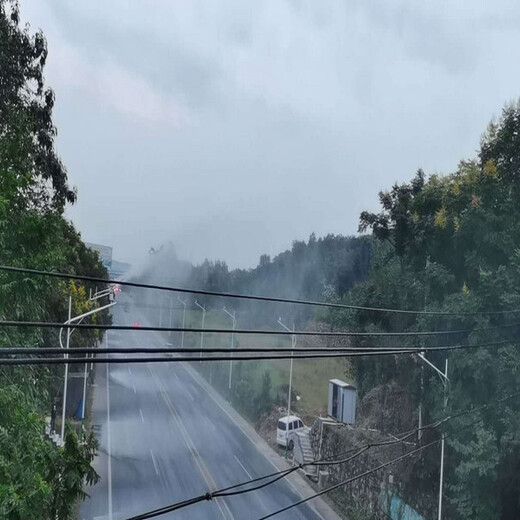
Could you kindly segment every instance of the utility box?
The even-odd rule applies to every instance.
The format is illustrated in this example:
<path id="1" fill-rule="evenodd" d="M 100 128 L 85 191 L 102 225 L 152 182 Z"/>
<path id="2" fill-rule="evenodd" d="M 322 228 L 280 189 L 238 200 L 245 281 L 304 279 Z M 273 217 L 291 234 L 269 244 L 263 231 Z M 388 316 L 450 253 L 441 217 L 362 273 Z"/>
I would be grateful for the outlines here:
<path id="1" fill-rule="evenodd" d="M 340 422 L 349 423 L 355 423 L 356 395 L 357 392 L 355 387 L 337 379 L 330 379 L 329 384 L 328 415 Z"/>

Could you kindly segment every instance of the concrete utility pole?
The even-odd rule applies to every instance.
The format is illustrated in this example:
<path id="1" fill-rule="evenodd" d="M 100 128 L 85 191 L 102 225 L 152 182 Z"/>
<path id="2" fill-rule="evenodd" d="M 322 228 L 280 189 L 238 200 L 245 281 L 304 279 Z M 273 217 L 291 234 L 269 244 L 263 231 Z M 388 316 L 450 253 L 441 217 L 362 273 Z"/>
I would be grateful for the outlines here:
<path id="1" fill-rule="evenodd" d="M 423 351 L 417 355 L 421 359 L 431 367 L 440 377 L 443 384 L 444 400 L 443 404 L 445 413 L 448 400 L 448 386 L 449 382 L 448 375 L 448 359 L 445 360 L 445 367 L 444 372 L 437 367 L 426 358 Z M 442 520 L 443 485 L 444 463 L 445 433 L 444 435 L 444 431 L 441 435 L 441 450 L 440 473 L 439 489 L 438 510 L 438 520 Z"/>
<path id="2" fill-rule="evenodd" d="M 297 341 L 296 337 L 293 333 L 291 336 L 291 349 L 292 347 L 290 363 L 289 384 L 288 396 L 287 415 L 287 419 L 289 419 L 291 408 L 292 379 L 294 349 Z M 278 320 L 279 325 L 289 332 L 294 332 L 295 328 L 294 322 L 292 331 L 281 321 L 281 316 Z M 288 456 L 288 446 L 289 440 L 286 436 L 285 456 L 286 460 Z M 289 425 L 289 420 L 287 420 L 287 429 Z"/>
<path id="3" fill-rule="evenodd" d="M 294 349 L 296 345 L 297 339 L 294 333 L 291 337 L 291 348 L 293 349 L 291 353 L 290 365 L 289 382 L 288 402 L 287 409 L 288 411 L 287 416 L 291 415 L 290 414 L 291 406 L 292 380 L 293 366 L 293 361 Z M 289 332 L 295 332 L 295 326 L 293 322 L 293 330 L 290 329 L 282 322 L 280 317 L 278 320 L 278 324 L 282 326 L 286 330 Z"/>
<path id="4" fill-rule="evenodd" d="M 183 309 L 183 314 L 182 327 L 184 330 L 185 326 L 185 321 L 186 305 L 186 301 L 182 300 L 178 294 L 178 300 L 180 301 L 184 308 Z M 183 329 L 181 336 L 181 348 L 184 348 L 184 331 Z"/>
<path id="5" fill-rule="evenodd" d="M 225 308 L 227 307 L 223 307 L 223 311 L 227 314 L 232 318 L 232 329 L 233 331 L 231 335 L 231 349 L 234 349 L 234 331 L 236 327 L 236 312 L 231 313 Z M 228 388 L 231 389 L 232 376 L 233 364 L 233 359 L 230 359 L 229 376 Z M 233 358 L 233 352 L 231 352 L 231 358 Z"/>
<path id="6" fill-rule="evenodd" d="M 202 311 L 202 320 L 200 342 L 200 350 L 201 348 L 200 357 L 200 362 L 202 362 L 202 351 L 203 347 L 204 333 L 203 331 L 204 327 L 206 310 L 204 305 L 199 304 L 197 300 L 195 300 L 195 305 L 201 309 Z"/>

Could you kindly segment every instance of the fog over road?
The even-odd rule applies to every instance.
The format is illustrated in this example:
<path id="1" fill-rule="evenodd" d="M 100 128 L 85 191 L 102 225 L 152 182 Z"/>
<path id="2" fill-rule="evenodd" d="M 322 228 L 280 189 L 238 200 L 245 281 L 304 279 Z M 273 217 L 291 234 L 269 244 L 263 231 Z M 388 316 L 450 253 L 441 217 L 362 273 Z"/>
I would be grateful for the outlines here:
<path id="1" fill-rule="evenodd" d="M 217 489 L 255 478 L 284 468 L 284 461 L 273 453 L 244 422 L 205 382 L 188 363 L 166 363 L 120 364 L 97 364 L 93 400 L 93 420 L 101 447 L 94 465 L 101 477 L 100 483 L 87 491 L 91 497 L 81 504 L 79 518 L 83 520 L 119 520 Z M 313 493 L 299 475 L 294 474 L 256 492 L 199 503 L 158 518 L 203 519 L 256 519 Z M 164 340 L 157 333 L 126 331 L 110 331 L 108 335 L 108 347 L 164 346 Z M 299 506 L 276 517 L 282 519 L 306 519 L 336 518 L 322 499 L 314 499 L 312 503 Z M 134 312 L 125 312 L 123 304 L 113 308 L 114 323 L 127 324 L 139 319 L 145 325 L 145 320 Z M 129 297 L 120 295 L 121 304 Z"/>

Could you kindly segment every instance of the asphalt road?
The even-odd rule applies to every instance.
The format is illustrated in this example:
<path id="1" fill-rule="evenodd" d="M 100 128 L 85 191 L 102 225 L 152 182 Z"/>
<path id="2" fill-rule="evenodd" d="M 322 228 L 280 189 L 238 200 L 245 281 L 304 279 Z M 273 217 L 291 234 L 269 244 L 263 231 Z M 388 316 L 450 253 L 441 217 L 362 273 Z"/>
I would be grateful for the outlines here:
<path id="1" fill-rule="evenodd" d="M 282 461 L 277 464 L 273 454 L 266 453 L 266 447 L 243 427 L 235 414 L 187 363 L 116 364 L 98 365 L 93 393 L 93 422 L 101 447 L 94 464 L 102 480 L 87 491 L 91 497 L 81 504 L 79 518 L 85 520 L 118 520 L 195 496 L 270 473 L 284 467 Z M 312 490 L 301 484 L 297 487 L 286 478 L 261 490 L 237 496 L 202 502 L 158 518 L 233 520 L 258 518 L 311 494 Z M 108 346 L 164 346 L 164 339 L 156 333 L 111 330 L 108 334 Z M 315 512 L 316 505 L 303 504 L 274 518 L 315 520 L 332 517 Z M 121 304 L 114 308 L 114 323 L 133 324 L 136 312 L 126 313 Z"/>

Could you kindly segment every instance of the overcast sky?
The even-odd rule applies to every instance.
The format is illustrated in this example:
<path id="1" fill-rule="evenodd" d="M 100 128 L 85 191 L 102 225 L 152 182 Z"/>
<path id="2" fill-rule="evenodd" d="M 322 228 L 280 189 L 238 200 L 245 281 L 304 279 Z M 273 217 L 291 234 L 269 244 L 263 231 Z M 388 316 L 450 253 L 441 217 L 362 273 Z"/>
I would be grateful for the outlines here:
<path id="1" fill-rule="evenodd" d="M 44 31 L 50 48 L 45 77 L 56 93 L 55 123 L 58 129 L 58 150 L 68 170 L 71 183 L 78 188 L 78 203 L 67 212 L 87 240 L 113 246 L 116 259 L 137 262 L 152 247 L 172 240 L 182 257 L 195 261 L 221 258 L 234 267 L 255 265 L 261 253 L 276 254 L 309 234 L 356 233 L 360 211 L 378 208 L 377 193 L 394 182 L 409 180 L 419 166 L 428 173 L 453 171 L 460 159 L 473 157 L 488 121 L 507 102 L 520 96 L 520 4 L 516 0 L 419 2 L 398 0 L 347 1 L 139 0 L 20 0 L 23 18 Z"/>

